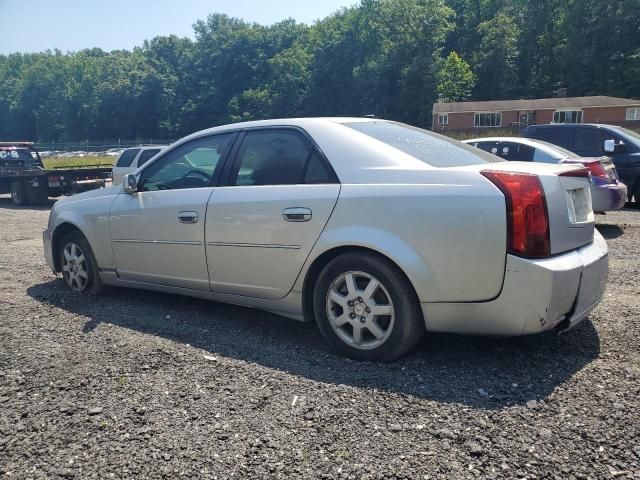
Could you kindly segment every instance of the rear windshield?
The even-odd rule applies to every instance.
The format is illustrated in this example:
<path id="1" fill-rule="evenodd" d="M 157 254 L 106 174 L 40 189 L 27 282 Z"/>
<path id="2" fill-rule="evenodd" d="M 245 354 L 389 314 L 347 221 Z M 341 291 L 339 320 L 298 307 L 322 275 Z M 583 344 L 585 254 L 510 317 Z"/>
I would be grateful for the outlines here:
<path id="1" fill-rule="evenodd" d="M 145 150 L 141 153 L 139 159 L 138 157 L 137 167 L 139 167 L 145 163 L 151 158 L 160 152 L 160 149 L 148 149 L 146 150 Z"/>
<path id="2" fill-rule="evenodd" d="M 140 150 L 141 149 L 128 149 L 123 152 L 119 158 L 116 165 L 118 167 L 129 167 Z"/>
<path id="3" fill-rule="evenodd" d="M 5 148 L 0 150 L 0 160 L 5 161 L 21 161 L 29 163 L 33 161 L 34 159 L 30 152 L 25 149 Z"/>
<path id="4" fill-rule="evenodd" d="M 404 124 L 386 121 L 350 122 L 344 125 L 369 136 L 435 167 L 452 167 L 499 162 L 505 161 L 497 157 L 438 134 Z"/>

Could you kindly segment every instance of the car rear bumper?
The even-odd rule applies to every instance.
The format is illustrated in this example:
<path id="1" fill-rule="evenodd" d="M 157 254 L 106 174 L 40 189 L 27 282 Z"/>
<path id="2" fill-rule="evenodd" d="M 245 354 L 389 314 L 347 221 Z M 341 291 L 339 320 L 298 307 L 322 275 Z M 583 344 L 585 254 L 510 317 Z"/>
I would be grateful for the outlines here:
<path id="1" fill-rule="evenodd" d="M 606 285 L 608 270 L 608 247 L 603 237 L 595 230 L 593 243 L 579 249 L 547 259 L 531 260 L 508 255 L 503 288 L 499 296 L 491 301 L 480 303 L 422 303 L 427 330 L 445 332 L 503 336 L 513 336 L 537 333 L 555 328 L 565 329 L 571 328 L 588 316 L 601 300 Z"/>
<path id="2" fill-rule="evenodd" d="M 591 187 L 592 203 L 594 212 L 602 212 L 618 210 L 625 206 L 627 199 L 627 186 L 619 181 L 617 184 L 610 184 L 594 185 Z"/>
<path id="3" fill-rule="evenodd" d="M 45 230 L 43 233 L 43 243 L 44 257 L 47 264 L 55 273 L 55 268 L 53 260 L 52 245 L 51 238 L 51 234 L 49 230 Z"/>

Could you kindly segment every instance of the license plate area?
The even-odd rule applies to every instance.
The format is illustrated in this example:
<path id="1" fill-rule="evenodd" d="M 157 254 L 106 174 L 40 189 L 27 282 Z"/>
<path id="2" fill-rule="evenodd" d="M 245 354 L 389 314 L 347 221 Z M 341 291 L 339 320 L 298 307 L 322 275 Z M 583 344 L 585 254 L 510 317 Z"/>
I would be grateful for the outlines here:
<path id="1" fill-rule="evenodd" d="M 592 207 L 590 191 L 586 188 L 566 189 L 567 208 L 568 210 L 570 224 L 577 225 L 594 222 Z"/>

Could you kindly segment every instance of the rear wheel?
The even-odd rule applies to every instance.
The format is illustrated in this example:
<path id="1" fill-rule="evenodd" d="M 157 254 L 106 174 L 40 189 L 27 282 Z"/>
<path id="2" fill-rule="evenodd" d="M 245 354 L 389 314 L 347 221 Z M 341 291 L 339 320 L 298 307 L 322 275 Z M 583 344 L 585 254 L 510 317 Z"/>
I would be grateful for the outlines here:
<path id="1" fill-rule="evenodd" d="M 62 273 L 65 281 L 71 290 L 95 295 L 103 293 L 104 287 L 98 273 L 98 267 L 91 249 L 87 240 L 80 232 L 74 231 L 65 235 L 60 244 L 59 256 Z"/>
<path id="2" fill-rule="evenodd" d="M 321 332 L 330 345 L 343 354 L 357 360 L 380 361 L 391 361 L 408 352 L 421 338 L 425 330 L 418 301 L 411 285 L 397 267 L 377 255 L 355 252 L 341 255 L 332 260 L 321 272 L 316 283 L 314 293 L 314 313 Z"/>
<path id="3" fill-rule="evenodd" d="M 18 206 L 23 206 L 28 205 L 29 201 L 28 200 L 25 183 L 22 181 L 16 181 L 11 183 L 11 197 L 14 204 Z"/>
<path id="4" fill-rule="evenodd" d="M 26 195 L 29 203 L 35 205 L 48 205 L 48 181 L 46 177 L 42 177 L 44 178 L 39 179 L 38 186 L 34 186 L 30 184 L 26 184 Z"/>
<path id="5" fill-rule="evenodd" d="M 638 180 L 635 185 L 633 192 L 634 198 L 635 196 L 635 207 L 639 209 L 640 209 L 640 180 Z"/>

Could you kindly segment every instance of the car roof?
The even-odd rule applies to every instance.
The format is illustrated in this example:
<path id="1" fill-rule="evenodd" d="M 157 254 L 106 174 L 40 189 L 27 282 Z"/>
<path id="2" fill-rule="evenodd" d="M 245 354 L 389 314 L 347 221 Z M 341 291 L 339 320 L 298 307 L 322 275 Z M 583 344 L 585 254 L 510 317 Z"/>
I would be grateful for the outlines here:
<path id="1" fill-rule="evenodd" d="M 526 128 L 529 129 L 552 128 L 560 128 L 579 127 L 586 126 L 600 128 L 620 128 L 614 125 L 595 123 L 571 123 L 567 124 L 559 123 L 549 123 L 551 124 L 531 125 Z"/>

